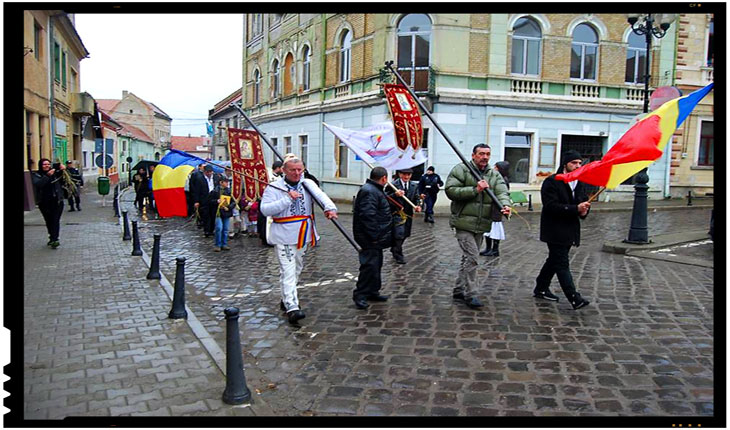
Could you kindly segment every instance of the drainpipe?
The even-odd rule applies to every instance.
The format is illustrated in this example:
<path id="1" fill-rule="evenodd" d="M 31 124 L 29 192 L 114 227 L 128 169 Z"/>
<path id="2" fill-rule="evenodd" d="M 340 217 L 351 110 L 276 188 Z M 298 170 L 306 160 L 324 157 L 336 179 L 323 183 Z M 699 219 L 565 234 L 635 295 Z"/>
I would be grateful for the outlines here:
<path id="1" fill-rule="evenodd" d="M 320 104 L 324 102 L 325 98 L 326 66 L 326 54 L 327 32 L 327 26 L 326 13 L 321 14 L 322 35 L 321 60 L 320 87 L 319 91 L 320 97 Z M 324 149 L 325 145 L 324 138 L 324 127 L 322 123 L 324 122 L 324 113 L 320 105 L 319 122 L 318 126 L 319 130 L 320 164 L 321 167 L 320 174 L 324 176 L 325 165 L 324 158 Z"/>
<path id="2" fill-rule="evenodd" d="M 53 160 L 53 150 L 55 143 L 55 125 L 54 102 L 54 75 L 53 59 L 55 54 L 54 49 L 54 42 L 53 19 L 56 15 L 49 15 L 48 21 L 49 25 L 49 39 L 48 43 L 49 47 L 48 51 L 50 55 L 48 57 L 49 97 L 50 133 L 50 147 L 51 153 L 48 157 Z"/>
<path id="3" fill-rule="evenodd" d="M 665 173 L 664 198 L 670 198 L 670 183 L 671 171 L 672 151 L 673 153 L 672 144 L 672 139 L 668 142 L 669 150 L 664 150 L 670 155 L 667 157 Z M 671 84 L 673 87 L 676 83 L 676 76 L 677 68 L 676 53 L 678 52 L 679 30 L 678 32 L 680 18 L 677 15 L 677 25 L 673 26 L 674 34 L 675 32 L 674 48 L 673 52 L 675 56 L 672 67 L 672 79 Z M 683 138 L 686 138 L 686 133 L 683 133 Z"/>

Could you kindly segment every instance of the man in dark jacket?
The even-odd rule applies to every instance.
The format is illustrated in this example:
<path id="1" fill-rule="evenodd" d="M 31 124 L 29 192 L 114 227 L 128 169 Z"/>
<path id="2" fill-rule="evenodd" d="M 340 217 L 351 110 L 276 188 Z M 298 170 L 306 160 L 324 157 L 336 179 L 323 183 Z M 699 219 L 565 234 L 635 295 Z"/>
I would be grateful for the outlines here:
<path id="1" fill-rule="evenodd" d="M 133 177 L 134 188 L 136 195 L 135 199 L 135 203 L 140 213 L 143 211 L 145 197 L 147 197 L 149 191 L 148 186 L 148 176 L 145 167 L 140 167 L 137 172 Z"/>
<path id="2" fill-rule="evenodd" d="M 213 167 L 206 164 L 203 171 L 203 175 L 197 175 L 191 178 L 191 192 L 194 204 L 194 208 L 198 209 L 202 224 L 205 238 L 213 235 L 215 219 L 215 213 L 211 213 L 210 207 L 207 203 L 209 194 L 218 183 L 217 177 L 214 177 Z"/>
<path id="3" fill-rule="evenodd" d="M 73 162 L 69 159 L 66 163 L 66 167 L 69 174 L 75 186 L 75 190 L 68 195 L 68 200 L 70 208 L 69 212 L 75 211 L 75 210 L 81 211 L 80 204 L 80 196 L 81 188 L 84 184 L 83 181 L 83 177 L 80 171 L 73 167 Z M 74 202 L 76 206 L 76 209 L 74 207 Z"/>
<path id="4" fill-rule="evenodd" d="M 558 302 L 559 298 L 550 292 L 549 287 L 553 276 L 557 274 L 561 288 L 574 309 L 582 308 L 589 304 L 576 290 L 569 266 L 569 251 L 572 245 L 580 246 L 580 219 L 585 219 L 590 209 L 590 203 L 586 194 L 584 184 L 576 180 L 569 183 L 556 180 L 555 174 L 545 179 L 541 188 L 542 207 L 540 230 L 540 240 L 547 243 L 549 254 L 536 280 L 536 285 L 533 293 L 534 297 Z M 582 162 L 581 156 L 577 151 L 569 150 L 562 155 L 558 173 L 568 173 L 580 167 Z"/>
<path id="5" fill-rule="evenodd" d="M 64 201 L 64 197 L 61 184 L 63 180 L 62 177 L 62 172 L 65 168 L 62 164 L 58 163 L 54 166 L 48 158 L 40 158 L 38 165 L 39 167 L 37 171 L 33 172 L 32 177 L 36 199 L 40 211 L 44 219 L 49 235 L 49 240 L 47 245 L 55 249 L 60 245 L 59 241 L 60 229 L 60 219 L 63 211 Z"/>
<path id="6" fill-rule="evenodd" d="M 417 185 L 410 180 L 413 172 L 411 168 L 396 171 L 399 178 L 392 182 L 397 191 L 390 194 L 391 189 L 386 189 L 386 193 L 403 208 L 403 212 L 400 212 L 399 207 L 391 203 L 391 208 L 393 212 L 393 243 L 391 247 L 391 252 L 396 263 L 401 264 L 406 264 L 403 253 L 403 244 L 406 238 L 411 236 L 412 220 L 414 209 L 403 197 L 407 198 L 411 202 L 416 205 L 415 212 L 421 212 L 420 199 Z"/>
<path id="7" fill-rule="evenodd" d="M 383 260 L 383 250 L 391 246 L 392 242 L 392 218 L 390 205 L 382 188 L 387 182 L 387 171 L 381 167 L 375 167 L 371 172 L 370 177 L 358 192 L 353 209 L 353 231 L 354 239 L 362 249 L 359 254 L 360 267 L 358 280 L 353 295 L 355 306 L 359 309 L 366 309 L 369 305 L 367 301 L 385 302 L 388 297 L 378 294 L 382 285 L 381 276 L 381 271 Z"/>
<path id="8" fill-rule="evenodd" d="M 429 166 L 424 174 L 418 184 L 418 191 L 425 203 L 425 213 L 424 222 L 434 223 L 433 213 L 434 214 L 433 209 L 438 196 L 439 188 L 445 186 L 439 175 L 435 173 L 435 169 L 433 166 Z"/>

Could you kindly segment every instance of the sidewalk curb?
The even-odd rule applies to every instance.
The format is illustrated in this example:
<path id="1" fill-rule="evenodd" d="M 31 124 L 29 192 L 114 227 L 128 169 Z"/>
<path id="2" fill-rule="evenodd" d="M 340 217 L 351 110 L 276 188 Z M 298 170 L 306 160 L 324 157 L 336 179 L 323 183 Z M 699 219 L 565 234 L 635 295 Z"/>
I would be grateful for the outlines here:
<path id="1" fill-rule="evenodd" d="M 185 320 L 188 326 L 224 376 L 226 375 L 226 357 L 225 353 L 206 329 L 186 303 L 185 308 L 188 317 Z M 246 407 L 250 407 L 256 416 L 271 416 L 275 415 L 273 409 L 259 397 L 255 398 L 257 394 L 255 390 L 251 391 L 251 402 L 240 405 L 228 405 L 235 408 Z M 174 295 L 174 287 L 160 270 L 161 279 L 159 281 L 153 280 L 148 280 L 151 286 L 157 285 L 161 287 L 172 304 Z M 262 375 L 259 371 L 254 368 L 244 369 L 250 376 L 245 378 L 248 386 L 250 380 L 260 380 Z M 151 258 L 142 248 L 142 261 L 149 268 L 151 264 Z M 118 216 L 118 224 L 122 230 L 122 216 Z M 124 189 L 118 196 L 120 203 L 123 193 L 128 189 Z M 121 214 L 121 205 L 119 211 Z"/>
<path id="2" fill-rule="evenodd" d="M 620 241 L 604 242 L 602 251 L 610 253 L 622 254 L 628 256 L 644 258 L 710 268 L 714 268 L 714 262 L 701 259 L 695 257 L 679 256 L 668 254 L 661 254 L 654 252 L 657 250 L 674 246 L 685 243 L 707 240 L 709 239 L 708 234 L 706 230 L 695 230 L 686 232 L 649 236 L 649 244 L 631 244 Z"/>

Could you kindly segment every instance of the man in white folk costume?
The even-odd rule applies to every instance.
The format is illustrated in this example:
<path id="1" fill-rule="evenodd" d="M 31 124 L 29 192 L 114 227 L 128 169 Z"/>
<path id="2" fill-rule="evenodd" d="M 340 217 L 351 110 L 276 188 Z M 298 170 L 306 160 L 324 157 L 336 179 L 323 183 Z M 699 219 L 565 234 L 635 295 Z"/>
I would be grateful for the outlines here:
<path id="1" fill-rule="evenodd" d="M 312 180 L 303 178 L 304 167 L 301 160 L 295 157 L 289 157 L 284 160 L 283 168 L 284 177 L 276 180 L 266 187 L 261 200 L 260 209 L 262 214 L 274 218 L 267 239 L 269 244 L 274 245 L 280 266 L 281 308 L 285 311 L 291 324 L 295 324 L 305 316 L 299 305 L 296 287 L 304 264 L 304 257 L 309 246 L 315 246 L 319 238 L 316 230 L 313 210 L 314 198 L 323 204 L 325 217 L 329 219 L 337 219 L 337 208 L 330 198 Z"/>

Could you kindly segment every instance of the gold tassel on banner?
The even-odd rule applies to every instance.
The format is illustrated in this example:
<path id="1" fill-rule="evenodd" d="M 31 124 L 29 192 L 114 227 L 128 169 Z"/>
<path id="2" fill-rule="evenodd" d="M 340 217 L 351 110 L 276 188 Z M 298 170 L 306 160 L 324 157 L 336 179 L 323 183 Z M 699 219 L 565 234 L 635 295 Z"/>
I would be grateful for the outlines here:
<path id="1" fill-rule="evenodd" d="M 146 221 L 148 220 L 147 211 L 148 197 L 145 197 L 143 200 L 143 204 L 142 215 L 141 219 L 144 221 Z"/>

